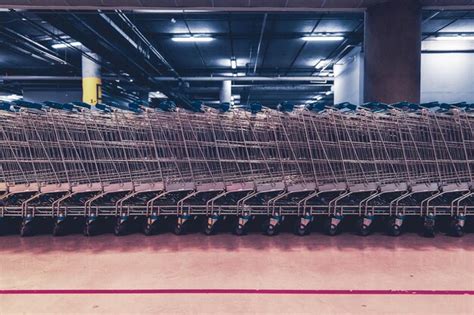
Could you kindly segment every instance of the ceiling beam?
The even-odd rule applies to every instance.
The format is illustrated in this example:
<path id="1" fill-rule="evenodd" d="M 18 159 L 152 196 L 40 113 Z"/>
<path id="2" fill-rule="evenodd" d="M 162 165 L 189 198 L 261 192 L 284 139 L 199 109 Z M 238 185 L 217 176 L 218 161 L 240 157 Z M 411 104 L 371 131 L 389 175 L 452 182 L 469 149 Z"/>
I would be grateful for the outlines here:
<path id="1" fill-rule="evenodd" d="M 50 0 L 43 4 L 38 1 L 33 2 L 29 0 L 3 0 L 0 6 L 4 8 L 37 9 L 52 9 L 56 10 L 60 9 L 73 10 L 115 10 L 119 9 L 126 10 L 158 10 L 170 13 L 174 11 L 184 11 L 188 12 L 205 11 L 258 11 L 262 12 L 299 11 L 363 11 L 367 7 L 374 4 L 386 2 L 388 0 L 358 0 L 334 1 L 319 0 L 307 1 L 290 0 L 286 1 L 276 0 L 247 0 L 243 5 L 241 1 L 230 0 L 207 1 L 208 5 L 203 5 L 203 2 L 192 0 L 187 0 L 175 1 L 174 5 L 170 5 L 168 1 L 160 5 L 159 1 L 154 2 L 154 5 L 145 4 L 141 1 L 133 0 L 121 0 L 97 1 L 95 5 L 90 2 L 86 4 L 82 1 L 67 2 L 63 0 Z M 440 2 L 436 0 L 420 0 L 422 6 L 431 9 L 470 9 L 474 8 L 474 1 L 470 0 L 453 0 Z"/>

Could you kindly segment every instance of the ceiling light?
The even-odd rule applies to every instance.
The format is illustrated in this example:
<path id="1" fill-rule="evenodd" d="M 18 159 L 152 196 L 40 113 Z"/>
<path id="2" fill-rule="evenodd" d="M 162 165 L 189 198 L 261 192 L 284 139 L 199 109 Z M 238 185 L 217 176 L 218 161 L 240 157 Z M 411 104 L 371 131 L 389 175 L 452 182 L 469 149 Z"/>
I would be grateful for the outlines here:
<path id="1" fill-rule="evenodd" d="M 436 40 L 447 41 L 458 41 L 463 40 L 470 41 L 474 41 L 474 35 L 466 35 L 458 34 L 460 35 L 452 36 L 445 36 L 441 35 L 433 38 Z"/>
<path id="2" fill-rule="evenodd" d="M 313 99 L 320 100 L 323 98 L 321 95 L 316 95 L 318 96 L 314 96 Z"/>
<path id="3" fill-rule="evenodd" d="M 61 43 L 53 44 L 51 47 L 55 49 L 60 49 L 67 48 L 71 46 L 79 46 L 83 45 L 79 42 L 71 42 L 69 43 Z"/>
<path id="4" fill-rule="evenodd" d="M 328 91 L 324 94 L 329 95 L 333 94 L 332 93 L 332 91 Z"/>
<path id="5" fill-rule="evenodd" d="M 301 38 L 304 40 L 307 41 L 340 41 L 344 39 L 344 37 L 343 36 L 325 35 L 313 35 L 309 36 L 305 36 Z"/>
<path id="6" fill-rule="evenodd" d="M 4 101 L 9 102 L 22 99 L 23 97 L 23 96 L 15 94 L 11 94 L 9 95 L 0 95 L 0 101 Z"/>
<path id="7" fill-rule="evenodd" d="M 323 59 L 322 59 L 318 61 L 315 66 L 316 69 L 320 69 L 325 67 L 329 65 L 331 62 L 331 60 Z"/>
<path id="8" fill-rule="evenodd" d="M 231 59 L 231 67 L 232 69 L 236 69 L 237 68 L 237 64 L 236 59 L 237 58 L 233 57 Z"/>
<path id="9" fill-rule="evenodd" d="M 209 42 L 215 39 L 209 36 L 188 36 L 186 37 L 172 37 L 172 40 L 176 42 Z"/>

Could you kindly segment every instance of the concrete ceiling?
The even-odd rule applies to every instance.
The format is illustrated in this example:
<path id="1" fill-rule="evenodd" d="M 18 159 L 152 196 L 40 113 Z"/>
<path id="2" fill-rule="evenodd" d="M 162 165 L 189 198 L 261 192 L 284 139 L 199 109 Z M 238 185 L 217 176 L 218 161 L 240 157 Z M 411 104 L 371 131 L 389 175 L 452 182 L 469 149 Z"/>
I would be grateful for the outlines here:
<path id="1" fill-rule="evenodd" d="M 91 9 L 152 9 L 209 10 L 241 11 L 246 10 L 257 11 L 261 10 L 268 11 L 311 10 L 361 10 L 369 6 L 389 1 L 390 0 L 162 0 L 158 1 L 154 0 L 0 0 L 0 7 L 9 8 L 50 9 L 82 9 L 86 10 Z M 449 8 L 470 9 L 474 8 L 474 0 L 419 0 L 422 6 L 430 8 Z M 396 0 L 399 1 L 419 1 L 417 0 Z"/>

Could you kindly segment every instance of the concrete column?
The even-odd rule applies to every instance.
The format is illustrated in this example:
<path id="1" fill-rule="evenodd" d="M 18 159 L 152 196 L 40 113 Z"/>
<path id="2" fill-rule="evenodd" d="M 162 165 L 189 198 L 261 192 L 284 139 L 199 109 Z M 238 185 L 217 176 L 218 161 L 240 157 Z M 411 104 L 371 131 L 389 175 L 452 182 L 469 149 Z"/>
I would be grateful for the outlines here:
<path id="1" fill-rule="evenodd" d="M 229 103 L 230 105 L 231 100 L 232 90 L 231 88 L 232 82 L 231 80 L 226 80 L 222 81 L 222 86 L 220 92 L 220 103 Z"/>
<path id="2" fill-rule="evenodd" d="M 88 53 L 89 56 L 94 59 L 92 60 L 88 58 L 84 55 L 82 57 L 82 78 L 83 98 L 83 102 L 94 105 L 101 101 L 101 84 L 100 65 L 95 62 L 95 60 L 100 60 L 100 57 L 96 54 L 92 53 Z"/>
<path id="3" fill-rule="evenodd" d="M 365 19 L 364 50 L 365 59 L 364 64 L 364 102 L 377 101 L 390 103 L 405 101 L 420 103 L 420 71 L 421 49 L 421 7 L 418 0 L 390 0 L 383 3 L 371 6 L 366 10 Z"/>

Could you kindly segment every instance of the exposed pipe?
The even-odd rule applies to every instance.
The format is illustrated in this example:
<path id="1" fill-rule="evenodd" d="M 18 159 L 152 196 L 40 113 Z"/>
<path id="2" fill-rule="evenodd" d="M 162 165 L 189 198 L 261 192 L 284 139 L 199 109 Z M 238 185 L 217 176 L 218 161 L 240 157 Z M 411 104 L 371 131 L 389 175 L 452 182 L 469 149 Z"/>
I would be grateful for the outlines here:
<path id="1" fill-rule="evenodd" d="M 330 81 L 334 81 L 334 77 L 314 76 L 287 76 L 275 77 L 253 76 L 238 77 L 220 76 L 193 76 L 191 77 L 181 77 L 185 81 L 197 81 L 218 82 L 227 80 L 231 80 L 235 82 L 266 81 L 264 82 L 271 81 L 275 82 L 296 81 L 296 82 L 303 81 L 309 81 L 317 83 L 326 83 Z M 154 79 L 157 81 L 174 81 L 178 79 L 172 77 L 155 77 Z"/>
<path id="2" fill-rule="evenodd" d="M 179 78 L 179 74 L 177 72 L 171 65 L 161 54 L 151 43 L 141 32 L 133 23 L 122 11 L 118 10 L 116 11 L 118 15 L 131 29 L 137 37 L 141 39 L 147 46 L 150 50 L 177 78 Z"/>
<path id="3" fill-rule="evenodd" d="M 192 76 L 190 77 L 182 77 L 181 79 L 185 81 L 219 82 L 228 80 L 244 82 L 256 81 L 269 82 L 295 82 L 310 81 L 319 84 L 326 84 L 335 80 L 333 77 L 313 76 L 284 76 L 277 77 L 249 76 L 244 77 L 214 76 Z M 14 76 L 0 76 L 0 80 L 6 80 L 25 81 L 29 80 L 50 81 L 59 80 L 57 81 L 70 80 L 81 80 L 81 77 L 77 76 L 25 76 L 17 75 L 19 76 L 12 75 Z M 154 77 L 154 81 L 178 81 L 178 79 L 174 77 Z M 106 76 L 104 80 L 112 80 L 116 77 Z"/>
<path id="4" fill-rule="evenodd" d="M 261 28 L 259 41 L 255 58 L 255 62 L 253 71 L 254 75 L 256 72 L 259 59 L 260 49 L 261 51 L 261 46 L 263 38 L 265 28 L 266 24 L 267 16 L 269 14 L 265 13 L 264 16 Z"/>

